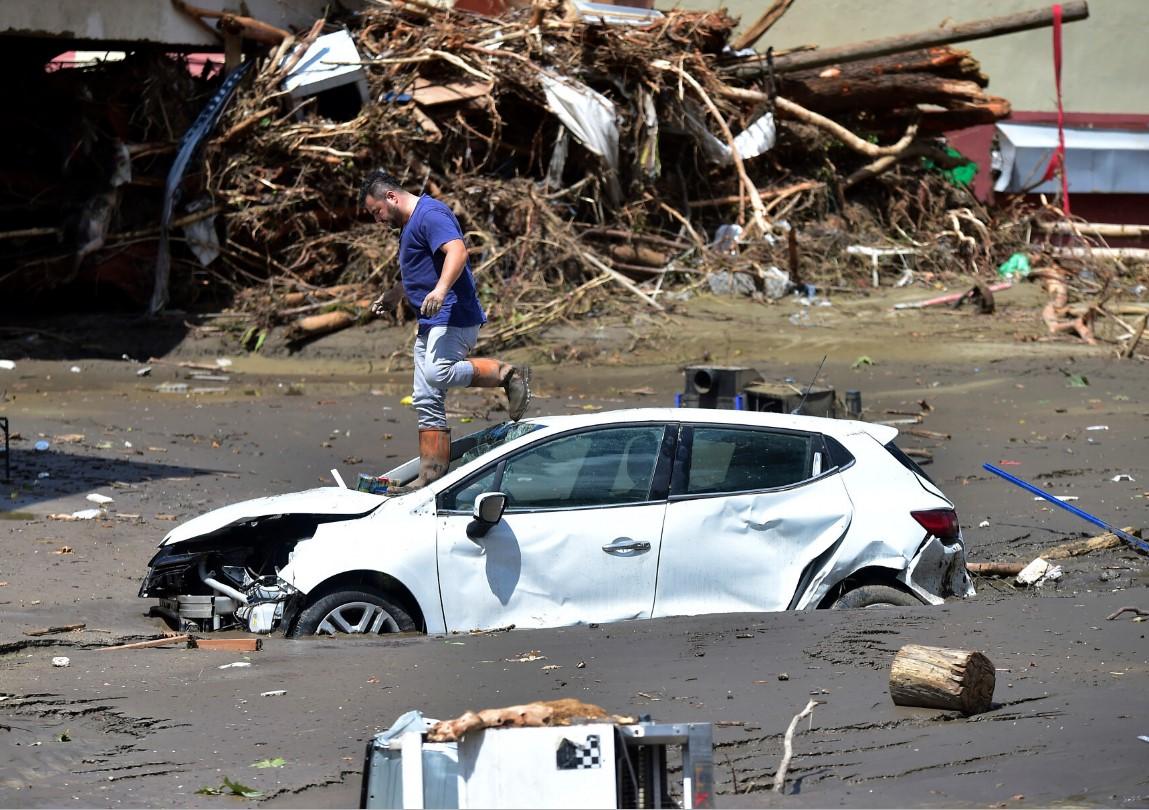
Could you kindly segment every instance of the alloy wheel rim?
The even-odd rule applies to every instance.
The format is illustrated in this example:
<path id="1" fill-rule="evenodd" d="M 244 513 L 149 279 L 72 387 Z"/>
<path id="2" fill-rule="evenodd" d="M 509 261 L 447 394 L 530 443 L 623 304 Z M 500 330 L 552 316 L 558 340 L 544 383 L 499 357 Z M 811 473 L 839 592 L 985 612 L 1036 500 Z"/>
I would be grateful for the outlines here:
<path id="1" fill-rule="evenodd" d="M 398 624 L 388 611 L 376 604 L 360 601 L 344 603 L 334 608 L 322 619 L 317 629 L 317 634 L 374 634 L 399 632 Z"/>

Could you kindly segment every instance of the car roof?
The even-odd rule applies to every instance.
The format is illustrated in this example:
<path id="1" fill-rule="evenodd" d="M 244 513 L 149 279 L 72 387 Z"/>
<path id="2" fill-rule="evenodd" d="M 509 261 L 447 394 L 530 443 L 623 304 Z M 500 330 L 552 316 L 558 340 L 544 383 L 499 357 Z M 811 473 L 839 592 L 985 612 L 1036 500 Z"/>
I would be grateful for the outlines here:
<path id="1" fill-rule="evenodd" d="M 857 421 L 766 412 L 724 409 L 674 408 L 634 408 L 604 411 L 591 414 L 561 415 L 531 418 L 526 421 L 559 430 L 619 423 L 651 421 L 730 425 L 786 429 L 821 433 L 838 439 L 860 433 L 867 433 L 884 444 L 895 438 L 898 432 L 894 427 Z"/>

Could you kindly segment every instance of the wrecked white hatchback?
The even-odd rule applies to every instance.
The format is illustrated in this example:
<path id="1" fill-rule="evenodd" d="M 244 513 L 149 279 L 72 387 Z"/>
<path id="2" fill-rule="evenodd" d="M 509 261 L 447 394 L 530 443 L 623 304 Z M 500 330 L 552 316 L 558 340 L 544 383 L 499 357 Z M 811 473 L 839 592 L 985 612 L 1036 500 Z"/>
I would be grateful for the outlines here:
<path id="1" fill-rule="evenodd" d="M 497 425 L 453 442 L 451 470 L 441 479 L 409 494 L 386 496 L 333 487 L 246 501 L 205 514 L 172 530 L 152 559 L 139 596 L 160 599 L 156 611 L 183 629 L 209 630 L 238 627 L 263 634 L 281 628 L 289 635 L 325 633 L 443 632 L 502 627 L 544 627 L 706 613 L 928 604 L 973 593 L 955 506 L 895 444 L 891 426 L 757 412 L 683 409 L 642 409 L 534 419 Z M 401 483 L 415 479 L 417 459 L 386 474 Z"/>

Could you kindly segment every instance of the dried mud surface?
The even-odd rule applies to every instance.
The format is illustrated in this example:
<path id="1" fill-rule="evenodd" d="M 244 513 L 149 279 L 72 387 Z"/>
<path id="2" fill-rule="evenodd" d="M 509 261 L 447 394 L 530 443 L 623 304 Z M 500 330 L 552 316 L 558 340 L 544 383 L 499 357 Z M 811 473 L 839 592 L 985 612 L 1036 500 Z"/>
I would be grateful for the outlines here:
<path id="1" fill-rule="evenodd" d="M 267 357 L 242 357 L 215 336 L 156 335 L 155 324 L 78 322 L 47 324 L 37 340 L 0 332 L 0 357 L 16 361 L 15 371 L 0 371 L 0 414 L 11 419 L 13 474 L 0 508 L 0 806 L 357 806 L 364 741 L 410 707 L 440 718 L 475 709 L 566 695 L 660 720 L 715 722 L 718 806 L 1149 806 L 1149 720 L 1147 623 L 1104 618 L 1124 604 L 1148 609 L 1146 558 L 1120 548 L 1060 562 L 1066 574 L 1059 584 L 1023 593 L 1003 580 L 978 579 L 978 597 L 937 608 L 709 616 L 599 626 L 426 638 L 268 640 L 251 655 L 170 648 L 102 653 L 100 646 L 152 636 L 164 628 L 135 594 L 154 545 L 179 521 L 236 500 L 332 483 L 330 472 L 382 471 L 415 452 L 413 415 L 399 403 L 410 376 L 390 355 L 410 337 L 407 330 L 370 327 L 332 336 L 292 356 L 271 346 Z M 535 364 L 536 414 L 672 403 L 682 363 L 753 365 L 771 379 L 808 380 L 824 353 L 829 355 L 820 382 L 862 391 L 867 419 L 889 419 L 931 405 L 921 427 L 953 437 L 944 441 L 902 436 L 901 445 L 932 450 L 928 472 L 957 503 L 971 560 L 1028 561 L 1049 546 L 1094 534 L 1090 525 L 982 471 L 988 460 L 1120 526 L 1149 526 L 1149 377 L 1144 366 L 1071 342 L 1043 342 L 1030 288 L 1002 293 L 996 316 L 949 310 L 895 313 L 888 306 L 909 291 L 812 308 L 699 298 L 673 316 L 596 321 L 553 331 L 546 345 L 513 354 Z M 885 683 L 891 658 L 907 642 L 984 650 L 998 669 L 994 708 L 975 718 L 892 706 Z M 785 796 L 769 791 L 786 726 L 811 696 L 825 701 L 798 735 Z M 146 378 L 130 358 L 152 355 L 158 340 L 168 361 L 234 359 L 227 381 L 188 380 L 188 370 L 156 362 Z M 467 431 L 500 419 L 499 400 L 464 391 L 450 396 L 456 430 Z M 116 498 L 107 520 L 62 522 L 47 516 L 86 508 L 92 491 Z M 226 777 L 263 791 L 258 800 L 196 795 Z M 25 630 L 83 622 L 85 630 L 30 638 Z M 278 757 L 286 767 L 256 770 L 251 763 Z M 187 393 L 160 393 L 164 382 L 190 386 Z M 538 649 L 545 661 L 507 661 Z M 52 667 L 53 656 L 69 656 L 70 667 Z M 251 667 L 218 669 L 241 659 Z"/>

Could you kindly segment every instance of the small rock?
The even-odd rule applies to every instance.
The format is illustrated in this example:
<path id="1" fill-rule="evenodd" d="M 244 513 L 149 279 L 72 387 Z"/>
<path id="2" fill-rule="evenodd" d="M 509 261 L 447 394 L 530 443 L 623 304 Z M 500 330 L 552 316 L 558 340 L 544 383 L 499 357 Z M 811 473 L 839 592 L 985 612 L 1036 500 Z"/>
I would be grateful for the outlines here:
<path id="1" fill-rule="evenodd" d="M 780 681 L 788 681 L 790 677 L 788 673 L 782 672 L 777 675 L 777 679 Z"/>

